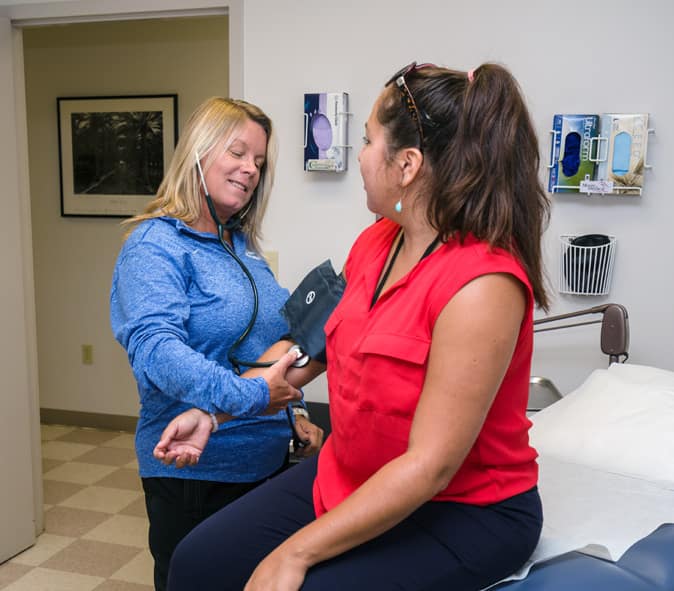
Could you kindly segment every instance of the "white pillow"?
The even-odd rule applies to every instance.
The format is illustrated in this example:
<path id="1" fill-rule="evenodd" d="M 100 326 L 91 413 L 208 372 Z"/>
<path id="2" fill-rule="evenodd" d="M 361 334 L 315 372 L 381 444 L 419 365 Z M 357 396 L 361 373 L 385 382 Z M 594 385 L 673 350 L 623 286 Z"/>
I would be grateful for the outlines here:
<path id="1" fill-rule="evenodd" d="M 574 391 L 561 400 L 533 415 L 530 435 L 533 446 L 543 455 L 620 474 L 658 481 L 666 480 L 674 483 L 674 373 L 644 366 L 613 365 L 609 370 L 596 370 Z"/>
<path id="2" fill-rule="evenodd" d="M 623 380 L 639 384 L 647 385 L 669 389 L 674 389 L 674 372 L 658 368 L 647 366 L 631 364 L 613 363 L 608 368 L 609 373 Z"/>

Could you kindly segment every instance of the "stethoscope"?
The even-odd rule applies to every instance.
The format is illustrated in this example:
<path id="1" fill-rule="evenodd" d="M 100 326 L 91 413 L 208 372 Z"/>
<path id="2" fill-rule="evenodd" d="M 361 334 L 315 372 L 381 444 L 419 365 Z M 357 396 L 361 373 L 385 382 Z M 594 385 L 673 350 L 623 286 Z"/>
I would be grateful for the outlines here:
<path id="1" fill-rule="evenodd" d="M 242 214 L 238 212 L 223 224 L 218 216 L 212 199 L 208 190 L 200 161 L 199 154 L 195 152 L 196 164 L 209 212 L 216 226 L 219 242 L 227 253 L 237 264 L 241 269 L 249 282 L 253 297 L 253 306 L 249 322 L 244 330 L 228 349 L 227 357 L 236 375 L 241 375 L 241 366 L 252 368 L 264 368 L 271 367 L 276 361 L 262 362 L 258 361 L 242 360 L 235 356 L 234 352 L 240 346 L 250 333 L 257 318 L 259 306 L 259 298 L 258 291 L 254 277 L 243 261 L 224 238 L 224 232 L 238 230 L 241 226 L 243 218 L 251 207 L 252 199 Z M 290 350 L 298 351 L 298 359 L 293 363 L 293 367 L 303 367 L 309 363 L 310 357 L 303 351 L 299 345 L 294 345 Z M 286 413 L 293 432 L 295 444 L 303 447 L 304 442 L 299 438 L 292 421 L 290 407 L 286 406 Z"/>
<path id="2" fill-rule="evenodd" d="M 217 214 L 206 184 L 198 153 L 196 153 L 196 163 L 208 208 L 211 216 L 217 227 L 218 238 L 220 243 L 229 256 L 231 256 L 241 269 L 249 282 L 253 297 L 253 307 L 249 321 L 244 330 L 230 347 L 227 353 L 227 357 L 237 375 L 241 375 L 241 366 L 262 368 L 271 366 L 272 362 L 245 361 L 237 358 L 234 353 L 250 333 L 258 315 L 259 299 L 256 283 L 250 271 L 224 237 L 224 231 L 232 231 L 240 228 L 243 217 L 250 207 L 250 203 L 242 215 L 238 213 L 231 217 L 223 224 Z"/>

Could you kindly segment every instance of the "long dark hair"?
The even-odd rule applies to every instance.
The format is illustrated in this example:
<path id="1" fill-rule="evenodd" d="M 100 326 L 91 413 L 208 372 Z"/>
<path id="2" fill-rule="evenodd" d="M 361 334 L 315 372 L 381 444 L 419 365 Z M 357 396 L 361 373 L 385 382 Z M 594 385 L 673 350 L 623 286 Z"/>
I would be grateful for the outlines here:
<path id="1" fill-rule="evenodd" d="M 420 139 L 416 122 L 401 102 L 401 91 L 392 83 L 384 92 L 377 114 L 378 120 L 388 131 L 390 154 L 406 147 L 417 146 L 423 151 L 426 170 L 425 187 L 428 192 L 427 219 L 445 240 L 452 234 L 462 239 L 469 233 L 493 246 L 514 253 L 522 263 L 532 284 L 535 301 L 545 310 L 549 304 L 542 265 L 541 238 L 549 219 L 549 201 L 538 176 L 540 156 L 537 138 L 518 84 L 507 69 L 497 64 L 484 64 L 469 73 L 433 66 L 413 69 L 405 75 L 405 81 L 422 116 L 423 145 L 419 145 Z"/>

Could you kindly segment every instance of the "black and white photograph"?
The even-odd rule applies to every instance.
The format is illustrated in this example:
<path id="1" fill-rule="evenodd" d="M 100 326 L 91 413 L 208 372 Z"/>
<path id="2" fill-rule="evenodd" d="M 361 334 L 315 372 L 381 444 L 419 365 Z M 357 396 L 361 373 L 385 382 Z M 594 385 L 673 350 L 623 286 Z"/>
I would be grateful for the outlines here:
<path id="1" fill-rule="evenodd" d="M 177 94 L 115 97 L 61 97 L 57 99 L 58 112 L 61 185 L 61 212 L 63 216 L 102 216 L 125 217 L 140 213 L 157 191 L 173 152 L 177 134 Z"/>

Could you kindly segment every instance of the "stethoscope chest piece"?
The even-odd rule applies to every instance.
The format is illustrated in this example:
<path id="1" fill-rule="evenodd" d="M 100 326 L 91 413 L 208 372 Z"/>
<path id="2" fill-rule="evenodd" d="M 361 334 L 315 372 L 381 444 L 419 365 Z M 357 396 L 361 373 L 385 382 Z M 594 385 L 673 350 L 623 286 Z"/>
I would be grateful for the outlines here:
<path id="1" fill-rule="evenodd" d="M 306 366 L 310 362 L 310 357 L 300 346 L 296 344 L 289 348 L 288 352 L 297 352 L 297 360 L 292 363 L 292 367 L 299 368 Z"/>

